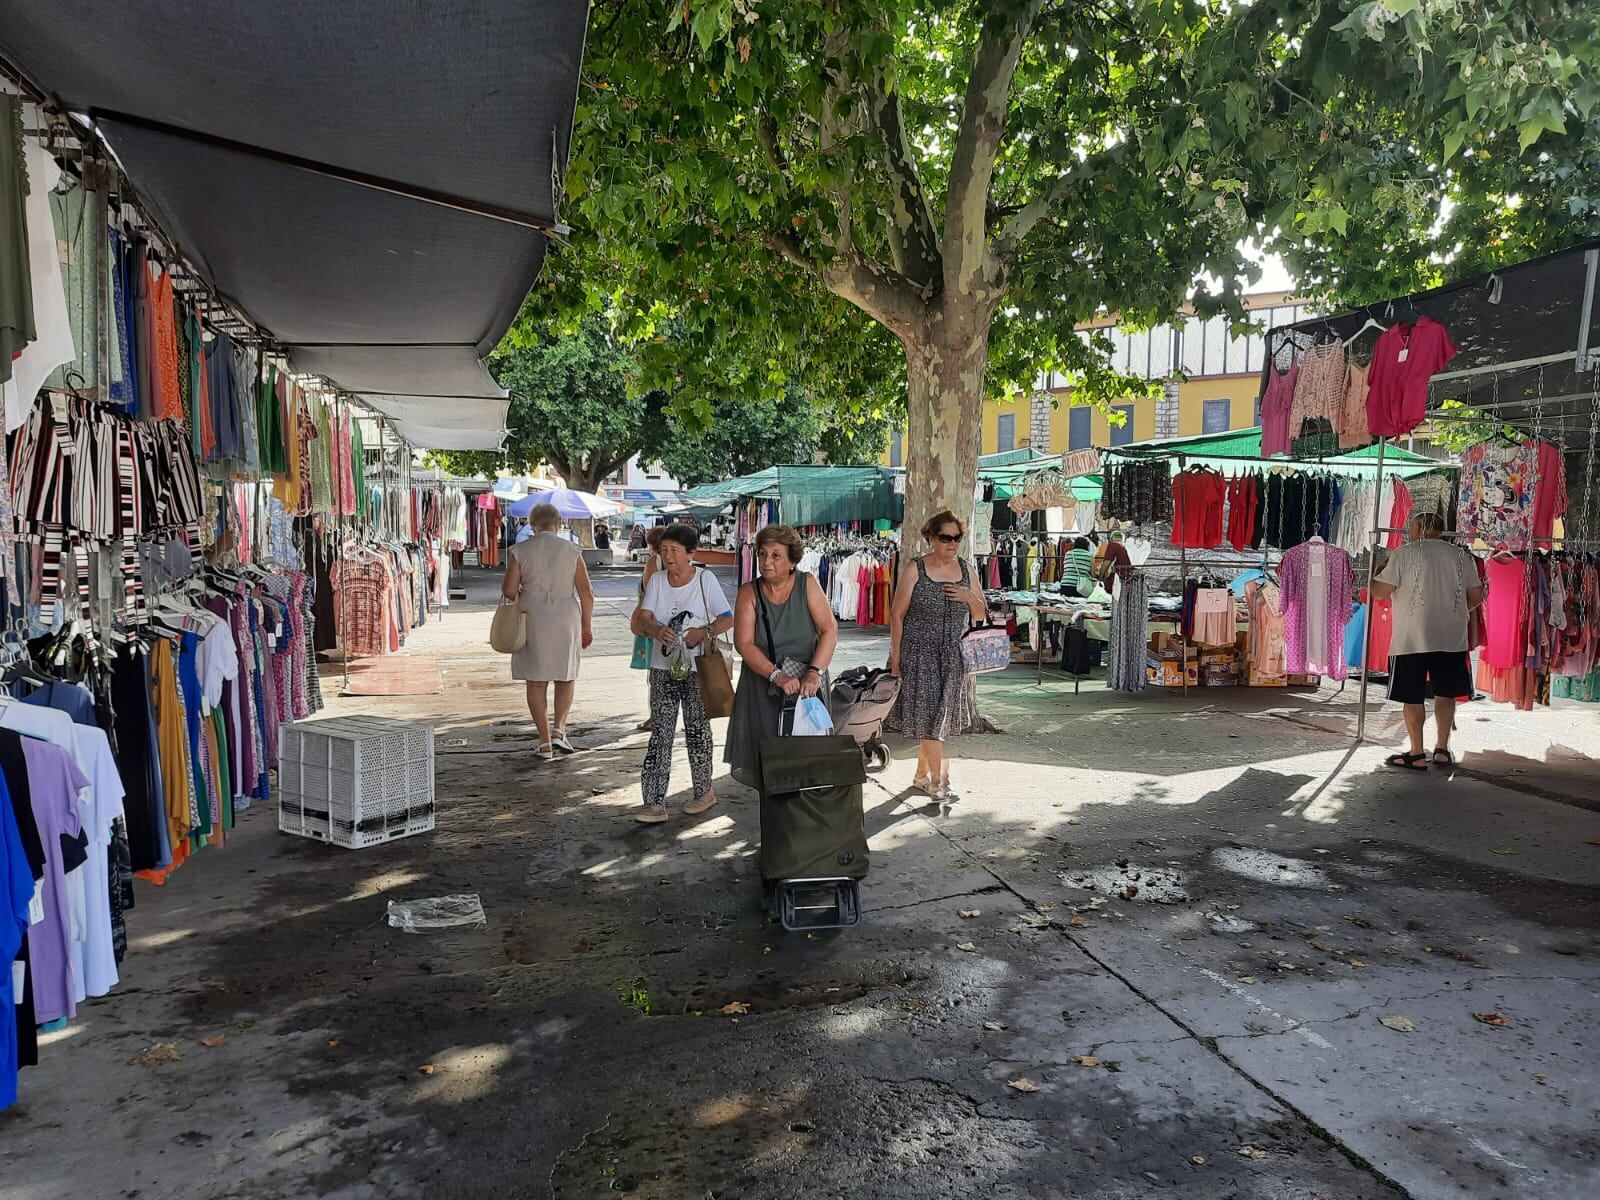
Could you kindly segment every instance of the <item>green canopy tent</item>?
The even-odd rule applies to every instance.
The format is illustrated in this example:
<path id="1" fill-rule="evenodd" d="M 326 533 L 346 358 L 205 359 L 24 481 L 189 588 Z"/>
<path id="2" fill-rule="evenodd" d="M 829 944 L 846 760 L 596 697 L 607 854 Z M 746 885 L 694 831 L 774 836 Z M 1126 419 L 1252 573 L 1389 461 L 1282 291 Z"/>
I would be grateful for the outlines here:
<path id="1" fill-rule="evenodd" d="M 888 520 L 898 524 L 903 516 L 904 498 L 895 491 L 893 471 L 875 466 L 842 467 L 795 465 L 768 468 L 753 474 L 685 490 L 679 496 L 679 506 L 686 511 L 717 509 L 752 499 L 777 499 L 783 521 L 794 526 L 828 525 L 846 522 Z"/>
<path id="2" fill-rule="evenodd" d="M 1378 444 L 1324 456 L 1294 458 L 1278 456 L 1263 457 L 1261 453 L 1261 431 L 1259 427 L 1184 437 L 1145 441 L 1101 451 L 1103 457 L 1138 459 L 1183 457 L 1186 466 L 1200 465 L 1223 469 L 1245 466 L 1272 467 L 1310 466 L 1333 474 L 1356 478 L 1371 478 L 1381 457 L 1384 471 L 1405 479 L 1436 471 L 1457 469 L 1453 463 L 1437 460 L 1390 444 L 1380 449 Z"/>

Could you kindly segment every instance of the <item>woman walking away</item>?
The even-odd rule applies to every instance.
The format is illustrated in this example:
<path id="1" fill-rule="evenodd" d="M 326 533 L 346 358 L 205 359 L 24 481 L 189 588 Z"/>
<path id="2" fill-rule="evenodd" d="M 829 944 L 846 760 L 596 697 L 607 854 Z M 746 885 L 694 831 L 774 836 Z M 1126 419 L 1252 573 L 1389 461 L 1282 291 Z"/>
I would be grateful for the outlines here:
<path id="1" fill-rule="evenodd" d="M 557 536 L 561 516 L 552 504 L 535 505 L 528 521 L 533 535 L 512 546 L 501 593 L 526 614 L 527 632 L 525 646 L 511 657 L 512 678 L 527 682 L 527 700 L 538 734 L 538 757 L 548 762 L 558 750 L 567 754 L 576 752 L 565 731 L 573 701 L 581 651 L 592 645 L 593 589 L 579 547 Z M 548 684 L 555 682 L 553 726 L 548 706 Z"/>
<path id="2" fill-rule="evenodd" d="M 710 722 L 702 702 L 694 663 L 707 641 L 733 627 L 733 616 L 719 582 L 709 570 L 697 568 L 690 557 L 698 545 L 698 533 L 683 524 L 666 528 L 659 545 L 663 568 L 652 576 L 632 620 L 632 631 L 655 641 L 649 678 L 652 732 L 642 772 L 643 810 L 636 819 L 642 823 L 659 823 L 669 819 L 665 803 L 670 781 L 671 755 L 680 708 L 683 715 L 695 797 L 683 807 L 685 814 L 698 815 L 717 803 L 711 784 L 713 743 Z"/>
<path id="3" fill-rule="evenodd" d="M 651 579 L 661 569 L 660 548 L 662 537 L 665 532 L 666 526 L 651 527 L 647 535 L 642 533 L 643 544 L 648 550 L 639 590 L 639 599 L 643 599 Z M 653 726 L 652 719 L 648 717 L 635 727 L 641 731 L 649 732 Z"/>
<path id="4" fill-rule="evenodd" d="M 759 577 L 739 590 L 734 611 L 734 640 L 743 662 L 724 753 L 734 779 L 759 791 L 761 781 L 759 759 L 760 739 L 777 734 L 783 706 L 827 690 L 827 673 L 838 639 L 837 623 L 821 586 L 808 574 L 796 570 L 805 550 L 798 534 L 790 526 L 774 525 L 761 530 L 754 541 Z"/>
<path id="5" fill-rule="evenodd" d="M 948 509 L 935 514 L 920 530 L 932 551 L 902 568 L 891 610 L 891 649 L 887 668 L 903 682 L 889 721 L 893 727 L 920 740 L 919 759 L 913 786 L 935 799 L 948 802 L 960 798 L 951 788 L 943 741 L 969 727 L 974 716 L 967 697 L 961 642 L 971 620 L 983 620 L 987 614 L 986 599 L 976 585 L 977 573 L 959 554 L 965 526 Z"/>

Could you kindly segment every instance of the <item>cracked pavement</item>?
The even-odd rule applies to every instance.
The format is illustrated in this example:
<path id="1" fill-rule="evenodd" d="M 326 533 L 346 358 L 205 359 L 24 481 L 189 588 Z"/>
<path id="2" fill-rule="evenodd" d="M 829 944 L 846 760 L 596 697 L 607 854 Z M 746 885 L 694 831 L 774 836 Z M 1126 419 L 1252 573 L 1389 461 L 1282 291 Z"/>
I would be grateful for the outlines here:
<path id="1" fill-rule="evenodd" d="M 1379 770 L 1380 748 L 1348 749 L 1349 695 L 1109 695 L 1097 684 L 1032 686 L 1032 668 L 982 680 L 983 707 L 1009 732 L 955 744 L 961 802 L 945 813 L 908 793 L 911 751 L 865 789 L 873 858 L 861 928 L 805 938 L 765 926 L 756 907 L 754 796 L 721 776 L 717 809 L 658 828 L 634 827 L 644 679 L 626 669 L 632 577 L 608 576 L 572 728 L 584 754 L 541 765 L 502 659 L 485 651 L 491 578 L 476 575 L 473 601 L 417 633 L 409 650 L 438 656 L 447 678 L 444 696 L 333 700 L 333 711 L 424 717 L 438 724 L 439 828 L 432 834 L 352 853 L 278 836 L 270 810 L 253 810 L 225 850 L 203 852 L 162 890 L 141 887 L 122 987 L 45 1044 L 16 1109 L 0 1117 L 0 1163 L 8 1200 L 96 1197 L 602 1197 L 821 1199 L 1240 1197 L 1591 1197 L 1600 1165 L 1600 1068 L 1591 1044 L 1600 1008 L 1600 834 L 1588 755 L 1600 744 L 1591 713 L 1463 708 L 1464 770 L 1412 780 Z M 409 936 L 386 927 L 386 901 L 466 891 L 481 894 L 488 927 Z M 883 638 L 849 630 L 839 664 L 882 660 Z M 179 1060 L 143 1067 L 132 1060 L 166 1042 Z M 680 751 L 674 805 L 688 788 Z"/>

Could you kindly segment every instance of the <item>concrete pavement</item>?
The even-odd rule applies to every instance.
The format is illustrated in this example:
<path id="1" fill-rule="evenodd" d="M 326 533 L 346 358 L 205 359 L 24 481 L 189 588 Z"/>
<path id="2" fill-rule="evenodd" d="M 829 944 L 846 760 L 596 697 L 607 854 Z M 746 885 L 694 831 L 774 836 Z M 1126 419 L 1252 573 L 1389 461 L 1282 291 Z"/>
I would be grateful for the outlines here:
<path id="1" fill-rule="evenodd" d="M 408 650 L 438 656 L 447 676 L 444 696 L 334 700 L 333 709 L 437 720 L 439 830 L 368 851 L 341 851 L 277 835 L 272 812 L 254 810 L 226 849 L 203 852 L 162 890 L 140 887 L 123 987 L 46 1041 L 16 1110 L 0 1116 L 0 1175 L 15 1200 L 92 1196 L 259 1197 L 913 1197 L 1593 1197 L 1600 1165 L 1600 1064 L 1592 1047 L 1600 1005 L 1600 824 L 1593 785 L 1594 713 L 1575 705 L 1535 714 L 1463 709 L 1463 771 L 1404 776 L 1381 769 L 1379 749 L 1349 750 L 1350 697 L 1221 692 L 1127 697 L 1033 680 L 1021 668 L 982 680 L 983 705 L 1009 732 L 957 743 L 959 805 L 944 813 L 908 793 L 913 750 L 866 788 L 874 857 L 862 928 L 799 938 L 765 926 L 756 906 L 754 795 L 721 777 L 716 810 L 654 829 L 634 826 L 644 679 L 625 669 L 633 579 L 609 576 L 573 727 L 584 753 L 553 765 L 536 761 L 518 689 L 485 644 L 491 579 L 474 576 L 474 603 L 419 631 Z M 464 891 L 481 894 L 488 928 L 407 936 L 385 925 L 386 901 Z M 883 660 L 882 636 L 850 631 L 839 663 Z M 680 752 L 673 804 L 689 792 Z"/>

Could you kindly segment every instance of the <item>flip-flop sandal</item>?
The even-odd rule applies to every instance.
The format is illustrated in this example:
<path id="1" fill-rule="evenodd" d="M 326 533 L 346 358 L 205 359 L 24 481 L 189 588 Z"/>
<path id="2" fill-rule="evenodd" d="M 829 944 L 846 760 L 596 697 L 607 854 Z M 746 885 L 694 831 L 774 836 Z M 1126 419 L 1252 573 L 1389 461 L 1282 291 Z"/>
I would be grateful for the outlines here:
<path id="1" fill-rule="evenodd" d="M 1444 748 L 1435 748 L 1432 752 L 1432 765 L 1455 767 L 1456 760 L 1451 750 Z"/>
<path id="2" fill-rule="evenodd" d="M 1399 753 L 1388 756 L 1384 761 L 1386 765 L 1398 769 L 1416 771 L 1424 771 L 1428 769 L 1426 760 L 1429 755 L 1425 752 L 1412 754 L 1408 753 Z"/>

